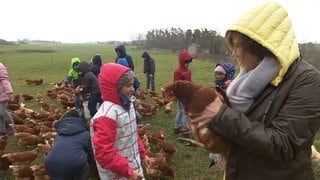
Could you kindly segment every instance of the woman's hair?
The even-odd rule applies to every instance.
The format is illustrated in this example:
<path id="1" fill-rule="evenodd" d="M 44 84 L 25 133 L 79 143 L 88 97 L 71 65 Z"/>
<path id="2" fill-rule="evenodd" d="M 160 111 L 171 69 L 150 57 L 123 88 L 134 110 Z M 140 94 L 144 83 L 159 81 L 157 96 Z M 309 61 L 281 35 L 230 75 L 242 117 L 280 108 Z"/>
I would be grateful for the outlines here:
<path id="1" fill-rule="evenodd" d="M 122 75 L 119 79 L 117 85 L 117 91 L 120 91 L 121 88 L 125 86 L 127 86 L 131 83 L 129 82 L 132 82 L 135 76 L 134 72 L 130 70 L 128 71 L 127 71 L 123 74 Z"/>
<path id="2" fill-rule="evenodd" d="M 272 53 L 266 48 L 260 44 L 249 37 L 239 32 L 235 31 L 228 31 L 226 35 L 226 38 L 227 42 L 232 49 L 233 49 L 233 43 L 232 45 L 234 35 L 236 34 L 240 36 L 240 41 L 242 48 L 248 51 L 249 53 L 254 55 L 260 58 L 261 59 L 266 56 L 273 57 L 274 57 L 274 54 Z"/>

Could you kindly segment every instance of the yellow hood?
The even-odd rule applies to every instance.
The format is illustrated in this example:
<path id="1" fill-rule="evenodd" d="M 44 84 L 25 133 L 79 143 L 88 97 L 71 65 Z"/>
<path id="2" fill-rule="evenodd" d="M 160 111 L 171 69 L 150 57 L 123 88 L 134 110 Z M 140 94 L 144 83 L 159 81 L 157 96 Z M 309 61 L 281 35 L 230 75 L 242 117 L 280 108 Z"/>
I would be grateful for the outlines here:
<path id="1" fill-rule="evenodd" d="M 295 39 L 295 34 L 290 20 L 286 11 L 279 3 L 275 2 L 266 2 L 241 16 L 226 32 L 233 30 L 241 33 L 251 38 L 265 47 L 274 54 L 280 63 L 281 64 L 281 68 L 278 75 L 271 83 L 276 86 L 282 81 L 283 77 L 287 71 L 289 67 L 293 62 L 299 55 L 299 49 L 298 44 Z M 233 49 L 230 43 L 229 47 Z"/>

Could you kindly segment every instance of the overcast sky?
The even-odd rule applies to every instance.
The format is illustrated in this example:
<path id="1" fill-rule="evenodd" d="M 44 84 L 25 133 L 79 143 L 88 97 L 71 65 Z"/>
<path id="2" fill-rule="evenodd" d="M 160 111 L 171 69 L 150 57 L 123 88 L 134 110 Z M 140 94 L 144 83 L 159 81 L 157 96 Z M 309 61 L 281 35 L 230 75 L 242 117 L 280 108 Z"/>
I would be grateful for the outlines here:
<path id="1" fill-rule="evenodd" d="M 0 33 L 0 39 L 14 41 L 19 39 L 42 40 L 50 40 L 64 42 L 108 41 L 110 40 L 129 41 L 136 37 L 137 34 L 146 34 L 149 30 L 156 29 L 164 29 L 172 27 L 184 29 L 200 29 L 205 28 L 218 31 L 223 36 L 225 31 L 240 15 L 253 7 L 267 1 L 265 0 L 167 0 L 70 0 L 2 0 L 0 3 L 1 10 L 0 11 L 1 22 Z M 298 42 L 316 42 L 320 43 L 320 26 L 318 22 L 320 15 L 320 0 L 304 0 L 300 1 L 292 0 L 274 0 L 281 3 L 286 9 L 292 21 Z"/>

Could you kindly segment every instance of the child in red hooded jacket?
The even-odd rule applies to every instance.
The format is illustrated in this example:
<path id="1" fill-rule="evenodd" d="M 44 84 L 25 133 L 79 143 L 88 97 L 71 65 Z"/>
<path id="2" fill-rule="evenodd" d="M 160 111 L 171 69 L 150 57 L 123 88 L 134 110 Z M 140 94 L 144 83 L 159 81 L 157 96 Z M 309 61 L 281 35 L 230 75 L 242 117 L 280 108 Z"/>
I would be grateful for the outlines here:
<path id="1" fill-rule="evenodd" d="M 180 52 L 178 60 L 179 65 L 178 66 L 175 70 L 174 73 L 174 82 L 180 80 L 186 80 L 191 82 L 191 70 L 189 67 L 190 63 L 191 63 L 193 58 L 191 54 L 187 51 L 183 50 L 185 51 Z M 175 123 L 173 133 L 174 131 L 174 134 L 182 133 L 183 134 L 187 132 L 188 130 L 188 125 L 186 117 L 184 113 L 184 108 L 182 104 L 178 99 L 177 101 L 178 111 L 176 115 Z"/>
<path id="2" fill-rule="evenodd" d="M 99 77 L 99 85 L 103 102 L 98 111 L 91 120 L 90 126 L 91 138 L 98 171 L 101 180 L 114 179 L 144 179 L 143 171 L 141 160 L 146 166 L 150 165 L 150 160 L 146 154 L 147 153 L 137 132 L 136 113 L 131 99 L 130 98 L 134 90 L 133 86 L 134 78 L 134 72 L 127 67 L 114 63 L 108 63 L 101 66 Z"/>

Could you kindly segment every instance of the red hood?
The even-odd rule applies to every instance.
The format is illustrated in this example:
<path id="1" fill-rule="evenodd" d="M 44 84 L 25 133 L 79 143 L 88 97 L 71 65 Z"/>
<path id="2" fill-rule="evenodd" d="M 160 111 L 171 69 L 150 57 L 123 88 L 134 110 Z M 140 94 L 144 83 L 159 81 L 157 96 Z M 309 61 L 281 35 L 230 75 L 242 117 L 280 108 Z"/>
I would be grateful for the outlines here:
<path id="1" fill-rule="evenodd" d="M 184 68 L 185 61 L 188 60 L 192 59 L 193 58 L 191 54 L 187 51 L 183 50 L 185 51 L 182 51 L 179 55 L 179 66 Z"/>
<path id="2" fill-rule="evenodd" d="M 130 69 L 122 65 L 114 63 L 108 63 L 101 66 L 99 77 L 98 77 L 102 100 L 105 101 L 109 101 L 117 104 L 121 104 L 118 96 L 117 87 L 117 83 L 122 74 L 130 70 Z"/>

